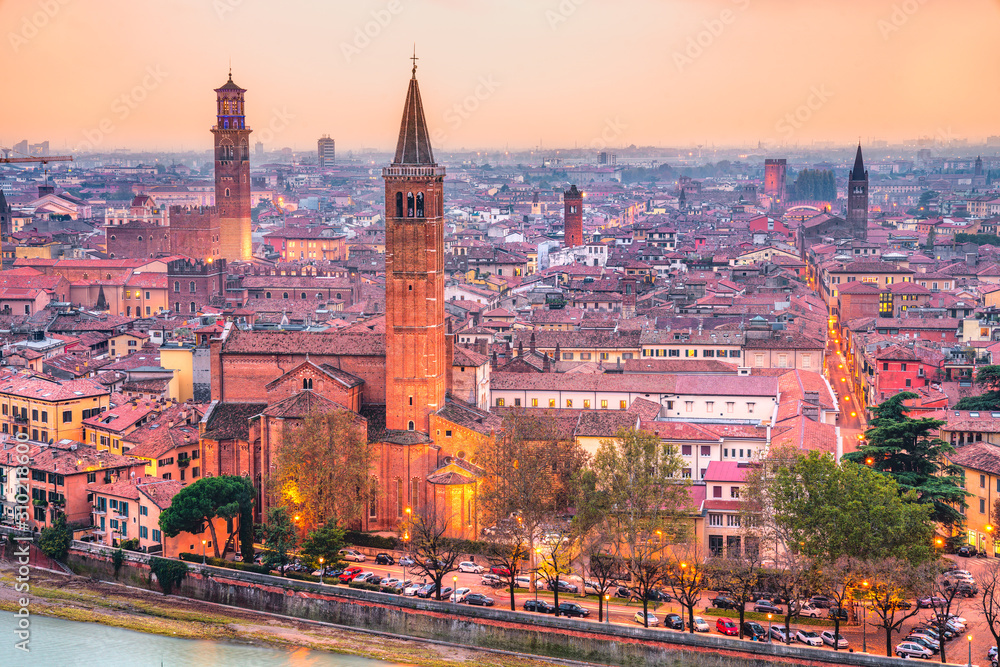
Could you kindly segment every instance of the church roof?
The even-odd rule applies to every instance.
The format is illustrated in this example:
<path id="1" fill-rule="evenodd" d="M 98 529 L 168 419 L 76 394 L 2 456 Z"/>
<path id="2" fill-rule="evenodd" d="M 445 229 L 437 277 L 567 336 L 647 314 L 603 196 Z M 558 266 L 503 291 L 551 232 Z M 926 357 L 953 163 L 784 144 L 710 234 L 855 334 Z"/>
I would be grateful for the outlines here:
<path id="1" fill-rule="evenodd" d="M 246 91 L 232 81 L 231 71 L 227 82 L 221 87 L 215 90 L 216 92 L 223 91 L 233 90 L 242 92 Z"/>
<path id="2" fill-rule="evenodd" d="M 865 172 L 861 146 L 859 143 L 857 151 L 855 162 L 851 175 L 851 180 L 865 180 Z"/>
<path id="3" fill-rule="evenodd" d="M 414 73 L 410 81 L 404 108 L 398 140 L 393 164 L 418 165 L 431 165 L 435 164 L 433 156 L 417 80 Z"/>

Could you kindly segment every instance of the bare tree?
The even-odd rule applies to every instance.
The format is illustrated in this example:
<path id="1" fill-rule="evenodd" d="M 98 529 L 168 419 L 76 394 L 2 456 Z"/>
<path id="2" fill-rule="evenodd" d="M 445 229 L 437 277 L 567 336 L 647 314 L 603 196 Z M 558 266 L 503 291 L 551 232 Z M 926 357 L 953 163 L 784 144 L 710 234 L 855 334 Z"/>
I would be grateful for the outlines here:
<path id="1" fill-rule="evenodd" d="M 718 588 L 727 590 L 732 600 L 737 604 L 739 617 L 739 637 L 743 639 L 743 625 L 745 618 L 745 608 L 746 604 L 753 601 L 753 594 L 759 587 L 762 569 L 761 564 L 761 557 L 759 549 L 745 549 L 742 554 L 716 559 L 712 563 Z"/>
<path id="2" fill-rule="evenodd" d="M 706 583 L 703 568 L 703 562 L 696 546 L 685 549 L 678 549 L 679 554 L 675 553 L 665 560 L 662 571 L 663 580 L 682 607 L 687 610 L 689 632 L 695 632 L 694 623 L 694 608 L 700 600 Z"/>
<path id="3" fill-rule="evenodd" d="M 413 570 L 431 579 L 436 586 L 435 597 L 440 601 L 443 582 L 448 574 L 457 570 L 456 563 L 460 558 L 461 552 L 457 550 L 455 540 L 446 537 L 450 523 L 449 519 L 441 517 L 433 512 L 427 515 L 415 514 L 407 526 L 410 537 L 410 543 L 414 557 Z"/>
<path id="4" fill-rule="evenodd" d="M 920 596 L 931 588 L 934 577 L 933 566 L 919 566 L 915 568 L 903 559 L 889 558 L 867 563 L 865 567 L 866 581 L 869 585 L 865 589 L 865 596 L 871 603 L 872 610 L 878 620 L 874 625 L 884 630 L 886 643 L 886 656 L 892 657 L 892 634 L 899 631 L 906 620 L 916 615 L 920 610 L 917 604 L 906 610 L 906 599 Z"/>
<path id="5" fill-rule="evenodd" d="M 536 572 L 546 583 L 548 589 L 554 592 L 555 616 L 559 616 L 559 582 L 564 580 L 573 571 L 571 566 L 577 555 L 576 549 L 577 545 L 576 540 L 561 534 L 550 534 L 536 549 L 538 560 L 536 567 Z"/>
<path id="6" fill-rule="evenodd" d="M 943 639 L 947 624 L 953 612 L 959 610 L 961 601 L 957 599 L 963 589 L 949 577 L 947 573 L 942 573 L 935 578 L 931 588 L 931 595 L 945 602 L 932 605 L 933 614 L 931 620 L 932 625 L 941 639 L 940 646 L 940 659 L 942 663 L 946 662 L 946 647 Z M 967 588 L 967 597 L 974 595 L 971 588 Z"/>
<path id="7" fill-rule="evenodd" d="M 777 565 L 777 575 L 773 578 L 771 589 L 787 601 L 784 617 L 784 627 L 786 639 L 786 643 L 791 643 L 791 637 L 790 626 L 792 619 L 798 616 L 801 609 L 801 600 L 805 593 L 814 583 L 815 572 L 810 561 L 802 555 L 791 551 L 784 551 L 776 557 Z"/>
<path id="8" fill-rule="evenodd" d="M 846 603 L 853 598 L 862 587 L 863 580 L 863 563 L 851 557 L 844 556 L 818 572 L 818 587 L 821 592 L 831 598 L 836 604 L 837 613 L 833 615 L 834 625 L 834 650 L 839 650 L 840 628 L 841 615 L 840 610 L 846 609 Z"/>
<path id="9" fill-rule="evenodd" d="M 994 638 L 995 646 L 1000 646 L 1000 561 L 991 560 L 982 570 L 980 582 L 982 587 L 980 601 L 984 614 L 984 618 L 988 625 L 990 631 Z"/>
<path id="10" fill-rule="evenodd" d="M 491 570 L 508 590 L 511 610 L 515 610 L 515 597 L 516 579 L 522 570 L 522 563 L 530 558 L 530 540 L 524 531 L 519 522 L 508 521 L 506 526 L 497 528 L 494 533 L 487 542 L 487 561 L 492 566 Z"/>
<path id="11" fill-rule="evenodd" d="M 612 556 L 595 549 L 592 545 L 590 550 L 581 553 L 581 557 L 585 559 L 585 571 L 589 573 L 590 581 L 584 580 L 585 590 L 589 582 L 597 594 L 599 605 L 599 611 L 598 622 L 603 622 L 605 613 L 609 613 L 605 606 L 605 597 L 609 597 L 611 589 L 615 586 L 618 572 L 620 566 Z"/>

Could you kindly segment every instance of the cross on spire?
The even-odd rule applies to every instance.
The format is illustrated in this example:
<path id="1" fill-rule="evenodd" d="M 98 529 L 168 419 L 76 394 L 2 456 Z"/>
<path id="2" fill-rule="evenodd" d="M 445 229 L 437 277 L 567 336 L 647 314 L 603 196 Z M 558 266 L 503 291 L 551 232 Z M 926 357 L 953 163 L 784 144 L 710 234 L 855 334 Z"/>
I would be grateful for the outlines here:
<path id="1" fill-rule="evenodd" d="M 417 69 L 417 65 L 416 61 L 419 59 L 416 55 L 415 48 L 415 42 L 414 47 L 413 55 L 410 60 L 413 62 L 412 73 L 412 77 L 415 78 L 415 74 Z"/>

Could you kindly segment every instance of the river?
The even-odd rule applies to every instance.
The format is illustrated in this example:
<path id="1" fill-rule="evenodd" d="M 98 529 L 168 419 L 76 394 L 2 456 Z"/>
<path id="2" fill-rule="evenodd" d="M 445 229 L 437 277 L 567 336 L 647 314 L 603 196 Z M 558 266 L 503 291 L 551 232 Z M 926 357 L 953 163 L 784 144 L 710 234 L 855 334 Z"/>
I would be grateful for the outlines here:
<path id="1" fill-rule="evenodd" d="M 119 628 L 34 615 L 30 619 L 30 652 L 26 653 L 15 648 L 16 639 L 14 635 L 17 618 L 13 613 L 0 612 L 0 667 L 322 667 L 391 667 L 392 663 L 307 649 L 291 650 L 258 647 L 214 641 L 181 639 L 137 632 Z"/>

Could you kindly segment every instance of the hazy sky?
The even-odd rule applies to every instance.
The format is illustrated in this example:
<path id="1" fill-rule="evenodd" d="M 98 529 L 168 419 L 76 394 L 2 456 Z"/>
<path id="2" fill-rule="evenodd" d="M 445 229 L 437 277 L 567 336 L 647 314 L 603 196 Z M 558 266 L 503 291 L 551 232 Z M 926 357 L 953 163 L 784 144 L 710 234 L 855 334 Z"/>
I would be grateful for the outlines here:
<path id="1" fill-rule="evenodd" d="M 268 148 L 311 148 L 322 133 L 335 137 L 339 152 L 366 147 L 393 148 L 411 63 L 408 58 L 416 41 L 422 94 L 436 149 L 582 146 L 808 143 L 817 139 L 851 143 L 861 137 L 900 140 L 921 136 L 978 138 L 1000 133 L 999 0 L 313 0 L 0 0 L 5 94 L 0 146 L 50 139 L 54 147 L 182 149 L 210 148 L 215 88 L 225 83 L 230 57 L 235 81 L 247 89 L 248 123 Z"/>

